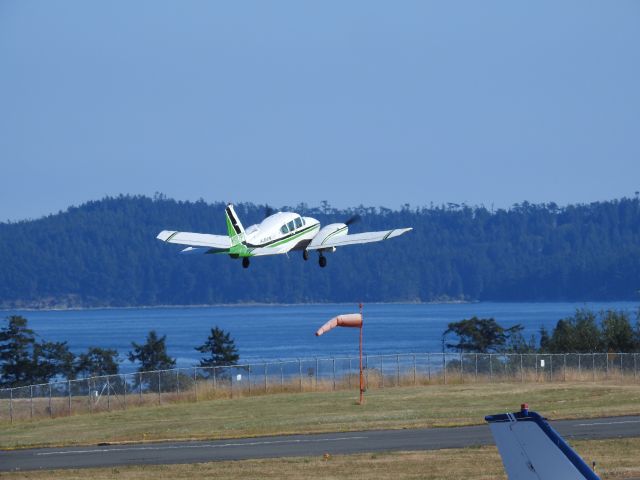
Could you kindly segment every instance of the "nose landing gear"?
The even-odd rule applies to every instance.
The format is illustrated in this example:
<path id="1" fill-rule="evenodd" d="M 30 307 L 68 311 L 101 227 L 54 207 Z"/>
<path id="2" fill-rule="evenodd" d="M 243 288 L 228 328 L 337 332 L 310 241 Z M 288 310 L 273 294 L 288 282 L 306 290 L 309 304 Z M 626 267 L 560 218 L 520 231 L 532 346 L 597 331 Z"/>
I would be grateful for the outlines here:
<path id="1" fill-rule="evenodd" d="M 326 267 L 327 263 L 327 261 L 326 257 L 321 254 L 319 258 L 319 266 L 322 268 Z"/>

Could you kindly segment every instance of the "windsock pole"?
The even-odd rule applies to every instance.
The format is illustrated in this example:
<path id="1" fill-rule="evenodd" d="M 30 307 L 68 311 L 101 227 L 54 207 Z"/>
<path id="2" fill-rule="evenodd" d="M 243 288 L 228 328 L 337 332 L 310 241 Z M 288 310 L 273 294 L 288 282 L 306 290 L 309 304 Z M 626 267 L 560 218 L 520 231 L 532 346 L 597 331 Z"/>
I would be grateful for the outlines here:
<path id="1" fill-rule="evenodd" d="M 364 402 L 364 386 L 363 363 L 363 327 L 364 323 L 363 312 L 363 306 L 360 302 L 359 307 L 360 313 L 362 320 L 360 327 L 359 355 L 359 373 L 360 377 L 359 380 L 360 390 L 359 403 L 361 406 Z"/>
<path id="2" fill-rule="evenodd" d="M 320 336 L 336 327 L 345 327 L 358 328 L 360 329 L 359 342 L 359 362 L 360 378 L 359 387 L 360 391 L 359 400 L 359 404 L 362 405 L 364 401 L 363 395 L 365 387 L 363 369 L 363 313 L 362 315 L 363 306 L 361 302 L 359 305 L 359 313 L 353 314 L 341 315 L 334 317 L 328 321 L 317 330 L 315 335 Z"/>

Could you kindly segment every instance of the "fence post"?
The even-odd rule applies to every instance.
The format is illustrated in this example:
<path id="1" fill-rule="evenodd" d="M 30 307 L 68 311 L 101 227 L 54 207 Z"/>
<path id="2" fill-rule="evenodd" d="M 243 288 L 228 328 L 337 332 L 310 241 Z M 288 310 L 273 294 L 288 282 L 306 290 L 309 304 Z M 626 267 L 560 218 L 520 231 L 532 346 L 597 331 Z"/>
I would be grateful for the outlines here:
<path id="1" fill-rule="evenodd" d="M 10 402 L 9 404 L 10 420 L 11 425 L 13 422 L 13 388 L 11 388 L 10 391 Z"/>
<path id="2" fill-rule="evenodd" d="M 447 383 L 446 372 L 446 355 L 443 351 L 442 356 L 443 374 L 443 381 L 445 385 Z"/>
<path id="3" fill-rule="evenodd" d="M 348 389 L 351 389 L 351 385 L 352 367 L 352 360 L 350 356 L 348 359 L 349 363 L 348 372 Z"/>
<path id="4" fill-rule="evenodd" d="M 592 352 L 592 372 L 593 382 L 597 381 L 596 380 L 595 369 L 595 352 Z"/>
<path id="5" fill-rule="evenodd" d="M 621 378 L 625 377 L 624 376 L 623 371 L 623 358 L 625 354 L 624 353 L 620 353 L 620 366 Z"/>
<path id="6" fill-rule="evenodd" d="M 87 379 L 88 391 L 88 399 L 89 413 L 92 413 L 93 409 L 92 400 L 91 378 L 90 377 Z"/>
<path id="7" fill-rule="evenodd" d="M 430 383 L 431 379 L 431 367 L 430 352 L 428 352 L 427 355 L 428 376 L 428 380 Z"/>
<path id="8" fill-rule="evenodd" d="M 33 415 L 34 411 L 33 406 L 33 385 L 31 385 L 30 388 L 30 419 L 33 419 Z"/>
<path id="9" fill-rule="evenodd" d="M 396 378 L 396 386 L 400 386 L 400 368 L 399 355 L 400 354 L 396 355 L 396 369 L 397 373 Z"/>
<path id="10" fill-rule="evenodd" d="M 492 355 L 490 352 L 489 356 L 490 370 L 490 382 L 494 381 L 493 380 L 493 376 L 492 359 Z"/>
<path id="11" fill-rule="evenodd" d="M 634 353 L 634 380 L 637 379 L 637 353 Z"/>
<path id="12" fill-rule="evenodd" d="M 108 411 L 110 411 L 110 389 L 111 391 L 110 384 L 110 380 L 109 382 L 110 377 L 108 375 L 107 378 L 107 401 Z"/>
<path id="13" fill-rule="evenodd" d="M 143 400 L 142 397 L 142 373 L 140 372 L 138 372 L 138 380 L 139 398 L 140 403 L 141 405 Z"/>
<path id="14" fill-rule="evenodd" d="M 177 368 L 176 371 L 176 388 L 178 396 L 180 395 L 180 381 L 179 372 L 179 368 Z"/>
<path id="15" fill-rule="evenodd" d="M 369 362 L 369 356 L 365 354 L 366 373 L 365 371 L 366 377 L 366 388 L 368 388 L 369 384 L 369 366 L 368 368 Z"/>
<path id="16" fill-rule="evenodd" d="M 477 383 L 478 371 L 478 355 L 479 354 L 475 353 L 475 380 Z"/>
<path id="17" fill-rule="evenodd" d="M 251 364 L 250 364 L 247 366 L 248 370 L 248 393 L 250 397 L 251 395 L 251 390 L 252 384 L 251 386 L 252 381 L 251 372 Z"/>
<path id="18" fill-rule="evenodd" d="M 333 388 L 332 386 L 333 391 L 335 391 L 336 383 L 336 378 L 335 361 L 335 357 L 333 357 L 332 360 L 333 378 Z"/>
<path id="19" fill-rule="evenodd" d="M 380 364 L 381 382 L 381 388 L 384 388 L 384 370 L 383 359 L 383 355 L 381 355 L 380 358 Z"/>
<path id="20" fill-rule="evenodd" d="M 460 379 L 461 383 L 464 383 L 463 370 L 463 354 L 464 353 L 460 352 Z"/>
<path id="21" fill-rule="evenodd" d="M 50 418 L 54 417 L 53 416 L 52 401 L 52 390 L 51 383 L 49 383 L 48 395 L 48 399 Z"/>
<path id="22" fill-rule="evenodd" d="M 217 367 L 214 366 L 213 369 L 213 385 L 214 393 L 217 389 Z"/>
<path id="23" fill-rule="evenodd" d="M 578 353 L 578 380 L 581 381 L 582 381 L 582 363 L 581 356 L 582 358 L 582 353 Z"/>
<path id="24" fill-rule="evenodd" d="M 505 361 L 504 362 L 504 374 L 503 381 L 506 381 L 508 377 L 507 370 L 507 366 L 509 359 L 509 355 L 504 355 L 503 357 Z"/>
<path id="25" fill-rule="evenodd" d="M 267 363 L 265 363 L 264 366 L 264 390 L 266 394 L 268 388 L 267 377 Z"/>
<path id="26" fill-rule="evenodd" d="M 535 354 L 535 378 L 536 384 L 538 381 L 538 354 Z"/>
<path id="27" fill-rule="evenodd" d="M 125 411 L 127 407 L 127 377 L 125 373 L 123 376 L 122 374 L 123 384 L 123 392 L 124 406 Z"/>
<path id="28" fill-rule="evenodd" d="M 283 368 L 283 364 L 284 363 L 280 362 L 280 370 L 281 376 L 280 374 L 281 380 L 281 384 L 280 382 L 281 390 L 282 392 L 284 389 L 284 381 Z"/>
<path id="29" fill-rule="evenodd" d="M 551 354 L 550 357 L 550 382 L 553 382 L 553 360 L 554 354 Z"/>
<path id="30" fill-rule="evenodd" d="M 523 354 L 520 354 L 520 363 L 521 383 L 524 383 L 524 379 L 523 362 Z"/>
<path id="31" fill-rule="evenodd" d="M 160 406 L 161 402 L 161 373 L 162 372 L 158 371 L 158 403 Z"/>
<path id="32" fill-rule="evenodd" d="M 299 367 L 299 376 L 300 392 L 304 391 L 303 390 L 303 386 L 302 367 L 302 360 L 300 359 L 298 359 Z"/>
<path id="33" fill-rule="evenodd" d="M 71 382 L 69 379 L 67 383 L 68 385 L 68 415 L 71 416 Z"/>
<path id="34" fill-rule="evenodd" d="M 566 360 L 567 356 L 566 352 L 563 356 L 563 382 L 566 382 Z"/>
<path id="35" fill-rule="evenodd" d="M 198 402 L 197 377 L 197 367 L 193 367 L 193 376 L 194 388 L 195 402 Z M 249 382 L 250 380 L 250 369 L 249 371 Z"/>
<path id="36" fill-rule="evenodd" d="M 609 375 L 609 354 L 608 352 L 604 355 L 606 355 L 606 365 L 605 374 L 605 378 L 608 379 Z"/>
<path id="37" fill-rule="evenodd" d="M 417 355 L 413 354 L 413 381 L 414 387 L 417 383 L 416 376 L 416 356 Z"/>

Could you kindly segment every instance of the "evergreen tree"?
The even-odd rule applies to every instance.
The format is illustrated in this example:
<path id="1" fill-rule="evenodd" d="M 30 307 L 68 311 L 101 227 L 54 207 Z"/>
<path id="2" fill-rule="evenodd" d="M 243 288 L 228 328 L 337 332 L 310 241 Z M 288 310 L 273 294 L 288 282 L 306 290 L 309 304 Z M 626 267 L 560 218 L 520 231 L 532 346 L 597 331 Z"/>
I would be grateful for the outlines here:
<path id="1" fill-rule="evenodd" d="M 603 343 L 602 333 L 597 322 L 597 317 L 595 313 L 587 309 L 577 309 L 573 316 L 559 320 L 554 328 L 551 336 L 548 340 L 543 348 L 546 351 L 552 353 L 561 353 L 572 352 L 585 353 L 601 351 Z"/>
<path id="2" fill-rule="evenodd" d="M 602 332 L 603 344 L 605 351 L 612 352 L 631 352 L 635 350 L 636 342 L 635 344 L 634 333 L 629 316 L 626 312 L 610 310 L 602 313 Z"/>
<path id="3" fill-rule="evenodd" d="M 175 359 L 171 358 L 167 353 L 165 341 L 167 336 L 158 337 L 156 330 L 150 331 L 144 344 L 139 344 L 132 342 L 133 351 L 129 352 L 128 357 L 130 361 L 139 363 L 138 371 L 143 372 L 147 371 L 164 370 L 174 368 L 176 364 Z"/>
<path id="4" fill-rule="evenodd" d="M 226 366 L 236 364 L 239 359 L 239 355 L 234 340 L 230 337 L 230 333 L 226 333 L 221 329 L 217 327 L 211 328 L 211 332 L 204 344 L 195 348 L 198 352 L 210 355 L 200 360 L 200 367 L 206 367 Z"/>
<path id="5" fill-rule="evenodd" d="M 339 210 L 326 203 L 321 207 L 299 206 L 295 208 L 327 225 L 360 214 L 361 221 L 354 231 L 373 231 L 402 226 L 413 226 L 413 232 L 392 241 L 337 251 L 329 260 L 329 270 L 311 267 L 303 262 L 264 257 L 252 264 L 249 276 L 235 261 L 219 256 L 186 259 L 175 254 L 178 248 L 160 243 L 154 238 L 160 230 L 225 232 L 224 203 L 180 202 L 158 195 L 154 199 L 140 196 L 123 196 L 95 201 L 38 220 L 0 224 L 0 306 L 125 306 L 171 304 L 175 305 L 256 302 L 301 302 L 352 301 L 355 297 L 367 301 L 420 301 L 458 299 L 505 301 L 637 300 L 640 287 L 640 198 L 629 198 L 579 205 L 532 204 L 524 202 L 507 209 L 489 210 L 481 206 L 452 205 L 391 209 L 359 207 Z M 235 206 L 246 227 L 263 219 L 264 207 L 244 202 Z"/>
<path id="6" fill-rule="evenodd" d="M 549 351 L 550 343 L 550 336 L 547 329 L 543 326 L 541 326 L 539 331 L 540 341 L 540 346 L 539 350 L 544 353 Z"/>
<path id="7" fill-rule="evenodd" d="M 118 354 L 115 349 L 106 349 L 98 347 L 89 347 L 88 351 L 79 355 L 76 363 L 75 370 L 76 375 L 84 378 L 96 376 L 115 375 L 119 373 L 119 365 Z"/>
<path id="8" fill-rule="evenodd" d="M 32 353 L 35 342 L 35 335 L 33 331 L 27 327 L 27 319 L 21 316 L 11 316 L 6 319 L 6 325 L 0 332 L 0 364 L 1 382 L 3 386 L 8 386 L 13 387 L 28 384 L 31 378 L 33 364 L 32 361 Z"/>
<path id="9" fill-rule="evenodd" d="M 73 379 L 75 376 L 74 362 L 75 356 L 68 348 L 67 342 L 50 342 L 44 341 L 34 343 L 33 348 L 33 354 L 29 376 L 28 383 L 33 384 L 46 383 L 58 376 L 63 376 L 68 379 Z"/>
<path id="10" fill-rule="evenodd" d="M 499 351 L 503 350 L 512 336 L 520 335 L 516 340 L 516 343 L 520 342 L 527 345 L 521 337 L 521 331 L 525 328 L 518 324 L 508 328 L 501 327 L 493 318 L 485 319 L 481 319 L 474 316 L 470 319 L 449 323 L 447 329 L 443 334 L 443 343 L 445 337 L 450 333 L 456 334 L 460 342 L 453 344 L 450 343 L 446 344 L 447 348 L 452 348 L 462 352 L 471 352 L 486 353 Z"/>

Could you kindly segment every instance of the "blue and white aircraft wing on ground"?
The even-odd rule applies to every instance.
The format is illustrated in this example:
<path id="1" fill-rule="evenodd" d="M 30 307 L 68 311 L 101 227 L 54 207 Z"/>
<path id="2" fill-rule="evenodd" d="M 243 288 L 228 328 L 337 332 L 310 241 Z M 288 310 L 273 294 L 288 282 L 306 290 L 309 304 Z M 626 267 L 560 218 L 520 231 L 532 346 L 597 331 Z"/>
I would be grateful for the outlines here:
<path id="1" fill-rule="evenodd" d="M 529 410 L 527 405 L 523 404 L 520 412 L 492 415 L 485 417 L 490 427 L 503 462 L 505 470 L 510 480 L 599 480 L 598 476 L 549 424 L 544 418 L 537 413 Z"/>

